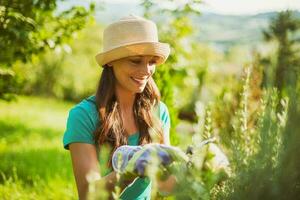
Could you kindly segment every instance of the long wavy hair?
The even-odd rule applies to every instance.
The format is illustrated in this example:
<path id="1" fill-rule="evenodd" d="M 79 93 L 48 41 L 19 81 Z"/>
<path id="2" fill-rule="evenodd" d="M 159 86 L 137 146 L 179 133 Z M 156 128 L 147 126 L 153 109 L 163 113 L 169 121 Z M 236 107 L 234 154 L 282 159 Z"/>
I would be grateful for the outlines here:
<path id="1" fill-rule="evenodd" d="M 127 141 L 127 134 L 123 125 L 121 116 L 120 107 L 115 94 L 116 81 L 112 67 L 105 66 L 104 64 L 103 69 L 98 85 L 96 93 L 96 105 L 97 105 L 100 122 L 94 133 L 94 139 L 100 150 L 102 146 L 109 146 L 110 150 L 108 166 L 110 169 L 112 165 L 112 154 L 119 146 L 128 144 Z M 142 145 L 153 142 L 153 137 L 158 139 L 159 143 L 163 143 L 163 132 L 160 124 L 153 112 L 156 105 L 157 107 L 160 100 L 160 92 L 152 77 L 150 77 L 142 93 L 137 93 L 134 102 L 133 107 L 134 119 L 140 134 L 139 139 L 139 145 Z"/>

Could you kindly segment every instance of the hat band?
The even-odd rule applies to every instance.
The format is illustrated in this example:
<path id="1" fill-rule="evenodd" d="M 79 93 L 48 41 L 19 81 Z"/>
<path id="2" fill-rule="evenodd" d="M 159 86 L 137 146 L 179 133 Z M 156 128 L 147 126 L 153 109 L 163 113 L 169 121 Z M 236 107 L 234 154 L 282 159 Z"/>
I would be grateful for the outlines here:
<path id="1" fill-rule="evenodd" d="M 143 41 L 127 42 L 122 44 L 114 45 L 116 46 L 103 47 L 103 53 L 107 52 L 120 47 L 124 46 L 128 46 L 137 44 L 146 43 L 158 43 L 158 41 L 148 41 L 143 40 Z"/>
<path id="2" fill-rule="evenodd" d="M 104 52 L 97 54 L 96 59 L 99 65 L 103 66 L 104 65 L 112 61 L 131 56 L 144 55 L 149 55 L 158 56 L 159 58 L 157 62 L 157 66 L 158 65 L 164 62 L 167 58 L 170 52 L 170 49 L 169 44 L 165 43 L 155 42 L 157 43 L 143 43 L 133 44 L 126 46 L 122 46 L 115 49 L 109 50 L 111 51 Z"/>

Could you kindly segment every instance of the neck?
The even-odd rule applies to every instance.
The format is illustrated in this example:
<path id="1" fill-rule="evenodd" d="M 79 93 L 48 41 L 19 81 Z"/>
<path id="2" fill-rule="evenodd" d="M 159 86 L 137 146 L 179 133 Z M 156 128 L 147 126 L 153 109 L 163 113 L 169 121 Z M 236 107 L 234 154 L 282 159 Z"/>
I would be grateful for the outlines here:
<path id="1" fill-rule="evenodd" d="M 116 87 L 116 93 L 117 101 L 119 102 L 121 110 L 126 111 L 132 111 L 133 106 L 136 94 L 129 91 L 119 87 Z"/>

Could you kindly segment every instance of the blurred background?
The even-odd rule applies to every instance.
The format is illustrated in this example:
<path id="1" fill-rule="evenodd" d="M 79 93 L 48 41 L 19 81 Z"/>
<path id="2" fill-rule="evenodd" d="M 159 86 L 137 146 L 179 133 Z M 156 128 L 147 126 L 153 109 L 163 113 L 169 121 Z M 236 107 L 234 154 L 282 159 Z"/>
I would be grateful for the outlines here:
<path id="1" fill-rule="evenodd" d="M 169 199 L 297 199 L 300 195 L 300 164 L 299 157 L 300 133 L 298 124 L 300 120 L 299 102 L 300 36 L 300 1 L 290 0 L 243 1 L 231 0 L 126 0 L 94 1 L 56 0 L 0 0 L 0 199 L 76 199 L 77 195 L 72 170 L 69 152 L 63 149 L 62 138 L 69 109 L 84 98 L 94 94 L 102 69 L 96 64 L 95 56 L 102 48 L 102 32 L 106 25 L 128 14 L 134 14 L 146 17 L 157 23 L 161 41 L 169 43 L 171 47 L 171 55 L 165 64 L 158 67 L 154 77 L 161 92 L 162 100 L 168 106 L 171 118 L 171 143 L 184 149 L 204 139 L 215 137 L 217 146 L 226 154 L 230 164 L 231 174 L 221 179 L 218 173 L 209 167 L 202 165 L 198 168 L 204 173 L 196 172 L 183 181 L 183 196 L 174 196 Z M 195 187 L 187 187 L 193 182 Z"/>

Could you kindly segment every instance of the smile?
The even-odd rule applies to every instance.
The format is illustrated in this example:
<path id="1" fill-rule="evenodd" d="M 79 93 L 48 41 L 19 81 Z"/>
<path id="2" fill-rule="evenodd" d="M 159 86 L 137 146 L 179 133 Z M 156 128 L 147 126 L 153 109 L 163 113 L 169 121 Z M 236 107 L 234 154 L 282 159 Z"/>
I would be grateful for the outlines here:
<path id="1" fill-rule="evenodd" d="M 147 81 L 148 80 L 144 78 L 144 79 L 135 78 L 131 77 L 132 80 L 139 84 L 145 84 Z"/>

